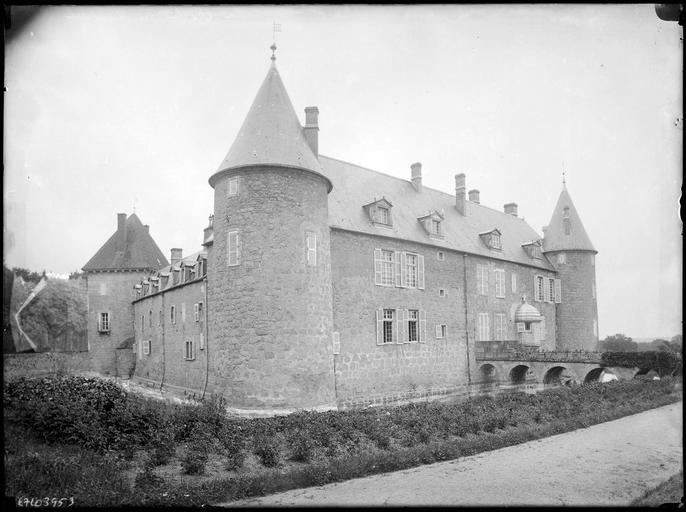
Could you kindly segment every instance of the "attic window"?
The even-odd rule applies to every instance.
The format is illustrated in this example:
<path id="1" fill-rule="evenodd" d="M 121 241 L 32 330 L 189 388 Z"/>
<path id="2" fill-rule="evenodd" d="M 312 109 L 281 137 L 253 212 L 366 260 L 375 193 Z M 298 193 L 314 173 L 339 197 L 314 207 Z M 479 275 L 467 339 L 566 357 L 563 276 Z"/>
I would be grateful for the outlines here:
<path id="1" fill-rule="evenodd" d="M 428 213 L 428 214 L 418 218 L 418 220 L 422 225 L 427 233 L 434 238 L 443 238 L 443 229 L 442 222 L 444 218 L 442 214 L 437 211 L 432 211 Z"/>
<path id="2" fill-rule="evenodd" d="M 538 241 L 533 241 L 522 245 L 523 249 L 527 252 L 527 255 L 531 258 L 538 259 L 542 259 L 542 255 L 541 240 L 536 240 Z"/>
<path id="3" fill-rule="evenodd" d="M 381 226 L 392 226 L 392 218 L 391 211 L 392 205 L 389 201 L 382 197 L 381 199 L 374 201 L 363 206 L 370 220 L 374 225 Z"/>
<path id="4" fill-rule="evenodd" d="M 493 250 L 502 251 L 501 232 L 497 229 L 492 229 L 494 230 L 478 234 L 486 246 Z"/>

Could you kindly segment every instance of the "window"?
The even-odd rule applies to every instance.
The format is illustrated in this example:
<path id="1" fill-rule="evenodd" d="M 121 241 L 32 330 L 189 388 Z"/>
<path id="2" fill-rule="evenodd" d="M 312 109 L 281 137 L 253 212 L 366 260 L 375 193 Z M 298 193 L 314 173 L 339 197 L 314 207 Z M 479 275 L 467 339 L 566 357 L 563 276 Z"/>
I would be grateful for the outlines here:
<path id="1" fill-rule="evenodd" d="M 375 284 L 385 286 L 394 286 L 394 255 L 393 251 L 382 250 L 380 249 L 375 249 Z"/>
<path id="2" fill-rule="evenodd" d="M 535 276 L 534 289 L 534 300 L 540 302 L 544 300 L 544 295 L 545 291 L 544 284 L 544 280 L 543 276 Z"/>
<path id="3" fill-rule="evenodd" d="M 417 254 L 399 251 L 390 251 L 379 249 L 375 249 L 374 254 L 374 263 L 375 285 L 386 286 L 407 287 L 420 289 L 424 289 L 424 256 Z"/>
<path id="4" fill-rule="evenodd" d="M 417 268 L 418 264 L 417 259 L 417 255 L 408 253 L 406 255 L 407 281 L 407 287 L 412 288 L 416 288 L 418 284 L 418 273 Z"/>
<path id="5" fill-rule="evenodd" d="M 181 306 L 181 317 L 182 323 L 185 323 L 186 317 L 186 310 L 185 303 L 182 303 Z"/>
<path id="6" fill-rule="evenodd" d="M 506 339 L 507 325 L 507 321 L 506 314 L 502 313 L 496 313 L 494 319 L 494 339 L 498 341 L 503 341 Z"/>
<path id="7" fill-rule="evenodd" d="M 311 231 L 307 231 L 306 236 L 306 248 L 307 252 L 306 257 L 308 266 L 316 266 L 317 259 L 316 242 L 316 233 Z"/>
<path id="8" fill-rule="evenodd" d="M 495 275 L 495 296 L 499 298 L 505 298 L 505 273 L 504 269 L 496 269 L 494 273 Z"/>
<path id="9" fill-rule="evenodd" d="M 199 338 L 199 346 L 200 350 L 203 350 L 204 348 L 204 333 L 200 333 Z"/>
<path id="10" fill-rule="evenodd" d="M 195 322 L 199 322 L 200 315 L 199 314 L 199 305 L 200 304 L 196 303 L 194 305 L 194 318 Z"/>
<path id="11" fill-rule="evenodd" d="M 442 251 L 438 251 L 437 254 L 437 260 L 440 261 L 444 261 L 445 257 L 444 252 Z"/>
<path id="12" fill-rule="evenodd" d="M 511 290 L 513 294 L 517 293 L 517 275 L 514 273 L 512 273 L 511 278 Z"/>
<path id="13" fill-rule="evenodd" d="M 376 210 L 376 222 L 386 225 L 390 225 L 390 216 L 388 208 L 379 206 Z"/>
<path id="14" fill-rule="evenodd" d="M 232 196 L 237 195 L 238 191 L 238 177 L 233 177 L 228 179 L 228 187 L 227 196 Z"/>
<path id="15" fill-rule="evenodd" d="M 442 288 L 440 288 L 439 291 L 439 296 L 441 297 L 445 297 L 446 295 L 446 290 Z"/>
<path id="16" fill-rule="evenodd" d="M 540 245 L 536 244 L 535 243 L 532 247 L 532 257 L 536 259 L 540 259 L 542 258 L 541 247 Z"/>
<path id="17" fill-rule="evenodd" d="M 570 216 L 570 211 L 569 207 L 564 207 L 563 214 L 563 224 L 565 235 L 570 235 L 571 233 Z"/>
<path id="18" fill-rule="evenodd" d="M 555 279 L 553 278 L 548 278 L 548 288 L 546 296 L 546 301 L 549 302 L 554 302 L 555 294 Z"/>
<path id="19" fill-rule="evenodd" d="M 151 351 L 151 342 L 148 338 L 148 340 L 143 340 L 142 343 L 143 355 L 149 355 Z"/>
<path id="20" fill-rule="evenodd" d="M 143 315 L 141 315 L 141 332 L 144 332 L 145 326 L 145 316 Z"/>
<path id="21" fill-rule="evenodd" d="M 566 257 L 566 253 L 559 253 L 557 256 L 557 263 L 560 264 L 566 264 L 567 260 Z"/>
<path id="22" fill-rule="evenodd" d="M 419 310 L 409 310 L 408 315 L 407 330 L 408 336 L 407 340 L 410 342 L 418 342 L 418 332 Z"/>
<path id="23" fill-rule="evenodd" d="M 152 328 L 153 322 L 153 314 L 152 310 L 149 310 L 149 322 L 148 324 L 150 328 Z"/>
<path id="24" fill-rule="evenodd" d="M 391 309 L 383 309 L 383 343 L 393 343 L 393 323 L 394 319 L 395 311 Z"/>
<path id="25" fill-rule="evenodd" d="M 477 265 L 477 284 L 478 290 L 480 295 L 488 295 L 488 278 L 487 267 L 484 265 Z"/>
<path id="26" fill-rule="evenodd" d="M 437 324 L 435 327 L 435 337 L 438 339 L 446 338 L 447 336 L 447 325 L 443 324 Z"/>
<path id="27" fill-rule="evenodd" d="M 195 349 L 194 344 L 192 340 L 186 340 L 185 342 L 184 359 L 187 360 L 194 360 L 195 358 Z"/>
<path id="28" fill-rule="evenodd" d="M 430 233 L 433 235 L 441 235 L 441 223 L 440 221 L 435 219 L 431 219 L 430 224 Z"/>
<path id="29" fill-rule="evenodd" d="M 235 266 L 240 264 L 241 254 L 241 246 L 240 233 L 237 231 L 229 231 L 227 238 L 227 266 Z"/>
<path id="30" fill-rule="evenodd" d="M 489 341 L 490 337 L 489 326 L 489 313 L 479 313 L 478 318 L 478 341 Z"/>
<path id="31" fill-rule="evenodd" d="M 110 332 L 110 312 L 100 312 L 98 320 L 98 332 Z"/>
<path id="32" fill-rule="evenodd" d="M 202 320 L 203 319 L 202 314 L 203 316 L 203 302 L 199 302 L 198 305 L 198 321 Z"/>
<path id="33" fill-rule="evenodd" d="M 502 248 L 501 239 L 501 235 L 495 232 L 491 234 L 491 248 L 499 250 L 503 249 Z"/>
<path id="34" fill-rule="evenodd" d="M 175 305 L 172 305 L 170 308 L 170 320 L 172 324 L 176 324 L 176 309 Z"/>

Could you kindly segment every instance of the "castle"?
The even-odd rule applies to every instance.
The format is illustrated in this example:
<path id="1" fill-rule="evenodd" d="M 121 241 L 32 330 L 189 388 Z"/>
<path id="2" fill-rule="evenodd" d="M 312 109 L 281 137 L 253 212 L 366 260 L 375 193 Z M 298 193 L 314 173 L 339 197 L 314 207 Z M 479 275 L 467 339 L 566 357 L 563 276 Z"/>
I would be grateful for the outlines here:
<path id="1" fill-rule="evenodd" d="M 466 394 L 470 388 L 493 378 L 494 366 L 481 364 L 477 357 L 487 346 L 548 353 L 596 350 L 598 338 L 594 250 L 565 185 L 542 239 L 518 214 L 517 203 L 508 203 L 501 212 L 480 204 L 478 189 L 467 191 L 465 174 L 455 175 L 455 195 L 422 186 L 422 164 L 412 163 L 408 181 L 318 154 L 318 107 L 307 107 L 302 127 L 272 58 L 271 66 L 230 150 L 208 182 L 214 188 L 214 210 L 205 229 L 201 251 L 184 258 L 181 249 L 173 249 L 168 263 L 138 218 L 119 214 L 118 230 L 95 257 L 84 268 L 88 280 L 91 333 L 97 347 L 115 346 L 130 338 L 136 357 L 134 380 L 185 394 L 222 394 L 235 412 L 276 413 L 299 409 L 326 410 Z M 107 366 L 105 347 L 102 368 Z"/>

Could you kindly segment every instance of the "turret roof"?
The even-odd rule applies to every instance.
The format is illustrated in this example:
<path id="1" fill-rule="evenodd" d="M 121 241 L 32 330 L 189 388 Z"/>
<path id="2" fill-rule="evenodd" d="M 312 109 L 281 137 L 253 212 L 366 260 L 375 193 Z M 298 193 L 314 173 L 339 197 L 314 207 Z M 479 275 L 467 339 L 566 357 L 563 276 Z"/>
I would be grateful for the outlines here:
<path id="1" fill-rule="evenodd" d="M 563 189 L 560 195 L 550 221 L 544 233 L 543 244 L 543 251 L 546 252 L 568 250 L 584 250 L 597 252 L 590 240 L 586 232 L 565 185 L 563 185 Z M 565 225 L 565 222 L 569 223 L 568 229 Z M 567 216 L 568 221 L 564 221 Z"/>
<path id="2" fill-rule="evenodd" d="M 229 151 L 214 175 L 209 180 L 212 186 L 218 173 L 233 168 L 258 165 L 265 165 L 293 167 L 309 170 L 321 175 L 321 165 L 305 139 L 301 125 L 276 67 L 273 62 Z"/>
<path id="3" fill-rule="evenodd" d="M 119 231 L 115 232 L 83 267 L 83 271 L 127 270 L 146 269 L 158 269 L 169 263 L 149 233 L 147 227 L 143 225 L 135 213 L 128 217 L 125 222 L 126 228 L 126 239 L 123 245 L 119 244 Z"/>

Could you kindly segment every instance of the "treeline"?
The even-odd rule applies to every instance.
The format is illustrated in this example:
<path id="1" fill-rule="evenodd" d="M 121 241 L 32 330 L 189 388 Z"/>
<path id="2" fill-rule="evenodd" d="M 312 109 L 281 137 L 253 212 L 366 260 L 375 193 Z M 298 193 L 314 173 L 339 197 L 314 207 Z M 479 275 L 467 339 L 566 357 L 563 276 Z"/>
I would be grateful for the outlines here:
<path id="1" fill-rule="evenodd" d="M 683 348 L 683 339 L 682 334 L 678 334 L 669 339 L 657 338 L 648 343 L 641 343 L 633 341 L 633 339 L 623 334 L 616 334 L 599 341 L 598 351 L 603 352 L 632 352 L 655 351 L 681 353 Z"/>

